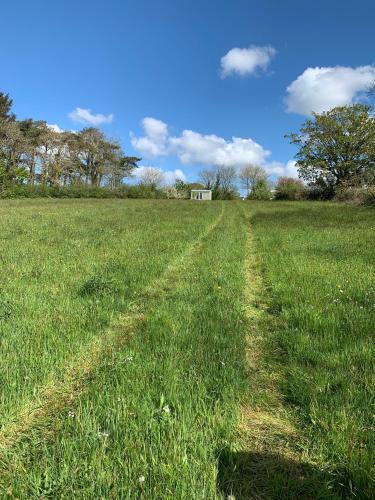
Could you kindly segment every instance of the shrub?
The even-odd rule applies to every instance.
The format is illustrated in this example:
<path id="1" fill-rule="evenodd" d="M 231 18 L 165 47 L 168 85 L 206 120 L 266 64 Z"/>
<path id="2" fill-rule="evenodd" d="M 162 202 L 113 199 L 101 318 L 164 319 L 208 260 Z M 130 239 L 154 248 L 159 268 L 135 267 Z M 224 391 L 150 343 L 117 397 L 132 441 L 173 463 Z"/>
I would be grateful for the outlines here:
<path id="1" fill-rule="evenodd" d="M 275 199 L 282 200 L 300 200 L 306 197 L 306 189 L 302 180 L 289 177 L 280 177 L 277 183 L 275 193 Z"/>
<path id="2" fill-rule="evenodd" d="M 115 189 L 110 189 L 106 187 L 93 186 L 81 184 L 66 186 L 48 186 L 44 184 L 27 185 L 25 184 L 12 184 L 8 185 L 0 185 L 0 197 L 3 198 L 155 198 L 167 198 L 166 194 L 160 189 L 142 185 L 122 185 Z"/>
<path id="3" fill-rule="evenodd" d="M 248 196 L 248 199 L 253 200 L 268 200 L 272 199 L 272 193 L 270 189 L 270 186 L 267 180 L 261 179 L 256 182 Z"/>
<path id="4" fill-rule="evenodd" d="M 355 204 L 360 205 L 375 206 L 375 185 L 371 186 L 353 187 L 344 187 L 338 190 L 336 194 L 336 200 Z"/>
<path id="5" fill-rule="evenodd" d="M 112 198 L 116 196 L 115 192 L 103 187 L 90 186 L 84 185 L 58 186 L 49 186 L 42 184 L 31 185 L 19 184 L 13 184 L 4 188 L 1 194 L 2 198 L 38 198 L 42 197 L 53 198 Z"/>
<path id="6" fill-rule="evenodd" d="M 123 185 L 115 191 L 118 193 L 126 193 L 126 196 L 119 196 L 117 197 L 140 198 L 144 198 L 155 199 L 166 198 L 166 194 L 160 189 L 140 184 L 135 185 Z"/>

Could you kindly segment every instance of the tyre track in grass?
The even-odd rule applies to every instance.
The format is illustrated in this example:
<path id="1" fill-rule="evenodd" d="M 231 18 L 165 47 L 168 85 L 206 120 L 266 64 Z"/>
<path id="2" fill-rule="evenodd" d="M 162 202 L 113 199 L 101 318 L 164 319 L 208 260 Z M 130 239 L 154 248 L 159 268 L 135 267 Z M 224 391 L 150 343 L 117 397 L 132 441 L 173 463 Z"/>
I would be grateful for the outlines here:
<path id="1" fill-rule="evenodd" d="M 140 293 L 139 297 L 131 304 L 127 313 L 120 316 L 118 320 L 108 329 L 106 333 L 96 338 L 67 365 L 63 376 L 53 379 L 40 389 L 38 395 L 27 404 L 4 424 L 0 430 L 0 462 L 5 468 L 9 465 L 7 453 L 19 442 L 28 436 L 31 432 L 45 429 L 56 414 L 74 401 L 78 399 L 99 369 L 111 355 L 121 348 L 143 322 L 147 312 L 155 306 L 160 298 L 174 288 L 174 277 L 179 268 L 201 248 L 205 241 L 220 223 L 224 215 L 226 205 L 222 202 L 220 214 L 213 223 L 209 224 L 199 237 L 191 243 L 185 251 L 174 259 L 156 279 Z"/>
<path id="2" fill-rule="evenodd" d="M 245 315 L 248 331 L 246 342 L 246 355 L 249 383 L 249 390 L 240 409 L 239 422 L 235 445 L 223 453 L 219 460 L 218 483 L 221 498 L 246 499 L 311 499 L 315 498 L 334 499 L 339 498 L 331 488 L 330 479 L 324 472 L 315 468 L 304 451 L 308 446 L 300 427 L 296 414 L 285 402 L 280 391 L 280 382 L 283 376 L 283 368 L 280 363 L 277 352 L 270 352 L 268 345 L 268 338 L 275 326 L 271 324 L 267 307 L 267 296 L 264 291 L 260 262 L 251 225 L 251 216 L 244 214 L 248 228 L 244 274 L 246 279 L 244 298 L 245 306 Z"/>

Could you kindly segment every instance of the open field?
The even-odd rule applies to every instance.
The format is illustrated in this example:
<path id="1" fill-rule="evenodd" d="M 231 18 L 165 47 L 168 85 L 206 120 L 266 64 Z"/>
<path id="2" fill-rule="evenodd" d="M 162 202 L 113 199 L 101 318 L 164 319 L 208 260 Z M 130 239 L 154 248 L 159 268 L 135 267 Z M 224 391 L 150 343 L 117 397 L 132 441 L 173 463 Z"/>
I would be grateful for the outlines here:
<path id="1" fill-rule="evenodd" d="M 374 493 L 374 346 L 375 301 L 374 248 L 375 213 L 371 210 L 324 203 L 191 202 L 163 200 L 30 200 L 0 202 L 0 234 L 2 279 L 0 293 L 1 364 L 0 495 L 18 498 L 222 498 L 233 493 L 238 498 L 344 498 L 371 498 Z"/>

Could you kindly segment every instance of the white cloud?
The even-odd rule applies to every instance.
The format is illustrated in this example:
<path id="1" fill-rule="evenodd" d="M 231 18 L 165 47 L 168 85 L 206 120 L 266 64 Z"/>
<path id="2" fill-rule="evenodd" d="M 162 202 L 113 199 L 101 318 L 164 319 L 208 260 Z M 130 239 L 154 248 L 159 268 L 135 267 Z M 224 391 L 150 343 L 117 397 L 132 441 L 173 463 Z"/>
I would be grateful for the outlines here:
<path id="1" fill-rule="evenodd" d="M 78 107 L 68 114 L 72 121 L 78 123 L 87 124 L 92 126 L 96 126 L 107 123 L 112 123 L 114 116 L 113 114 L 105 115 L 99 113 L 97 114 L 93 114 L 90 109 L 86 109 Z"/>
<path id="2" fill-rule="evenodd" d="M 184 130 L 179 136 L 169 136 L 167 125 L 162 121 L 148 117 L 142 121 L 146 136 L 139 138 L 132 136 L 132 145 L 142 153 L 151 152 L 154 156 L 176 155 L 183 165 L 208 166 L 234 166 L 238 168 L 249 163 L 256 164 L 264 167 L 269 175 L 275 177 L 284 176 L 298 178 L 296 162 L 291 160 L 286 163 L 268 161 L 271 152 L 250 138 L 233 137 L 230 141 L 214 134 L 206 135 L 190 130 Z M 163 185 L 172 185 L 176 179 L 187 180 L 183 170 L 177 169 L 175 170 L 163 171 Z M 144 171 L 151 167 L 142 166 L 135 171 L 135 177 L 142 178 Z M 146 141 L 150 141 L 151 146 Z"/>
<path id="3" fill-rule="evenodd" d="M 248 48 L 233 48 L 221 58 L 221 73 L 222 79 L 233 74 L 245 75 L 249 74 L 250 75 L 255 73 L 259 70 L 266 71 L 272 58 L 276 54 L 276 50 L 270 46 L 265 46 L 261 47 L 253 45 Z"/>
<path id="4" fill-rule="evenodd" d="M 336 106 L 340 106 L 349 104 L 355 101 L 359 93 L 365 91 L 375 78 L 375 66 L 361 66 L 356 68 L 338 66 L 334 67 L 322 67 L 308 68 L 295 80 L 287 87 L 287 95 L 285 100 L 288 112 L 309 116 L 313 112 L 321 112 L 326 111 Z"/>
<path id="5" fill-rule="evenodd" d="M 205 135 L 189 130 L 185 130 L 178 136 L 169 136 L 167 125 L 162 121 L 148 117 L 141 122 L 146 135 L 140 137 L 136 137 L 131 134 L 131 140 L 132 146 L 146 158 L 153 158 L 165 155 L 177 155 L 182 164 L 187 165 L 236 165 L 240 166 L 249 162 L 258 163 L 263 163 L 270 152 L 266 150 L 260 145 L 251 139 L 234 137 L 228 141 L 223 138 L 216 135 Z"/>
<path id="6" fill-rule="evenodd" d="M 186 177 L 182 170 L 180 169 L 176 169 L 174 170 L 164 171 L 164 181 L 166 185 L 173 185 L 176 181 L 178 179 L 183 181 L 186 182 Z"/>
<path id="7" fill-rule="evenodd" d="M 142 180 L 145 176 L 146 177 L 151 173 L 159 173 L 160 177 L 160 183 L 166 186 L 173 185 L 177 179 L 184 180 L 182 181 L 186 182 L 186 176 L 181 169 L 169 170 L 166 171 L 162 169 L 151 166 L 144 165 L 139 167 L 133 172 L 133 176 L 138 180 Z"/>
<path id="8" fill-rule="evenodd" d="M 287 177 L 298 178 L 298 173 L 295 160 L 289 160 L 286 164 L 279 162 L 271 162 L 263 166 L 270 176 L 279 177 Z"/>
<path id="9" fill-rule="evenodd" d="M 168 135 L 168 126 L 162 121 L 151 117 L 147 117 L 142 120 L 142 125 L 145 135 L 142 137 L 137 138 L 131 134 L 131 140 L 132 146 L 148 159 L 166 154 L 166 150 Z"/>
<path id="10" fill-rule="evenodd" d="M 51 130 L 58 133 L 63 133 L 64 131 L 64 130 L 60 128 L 57 124 L 47 124 L 47 127 Z"/>
<path id="11" fill-rule="evenodd" d="M 184 130 L 180 136 L 170 138 L 170 146 L 172 151 L 176 153 L 180 160 L 184 164 L 221 165 L 228 166 L 232 165 L 239 166 L 249 163 L 263 163 L 265 159 L 270 153 L 250 138 L 243 138 L 233 137 L 232 140 L 227 141 L 223 138 L 215 135 L 205 135 L 189 130 Z"/>

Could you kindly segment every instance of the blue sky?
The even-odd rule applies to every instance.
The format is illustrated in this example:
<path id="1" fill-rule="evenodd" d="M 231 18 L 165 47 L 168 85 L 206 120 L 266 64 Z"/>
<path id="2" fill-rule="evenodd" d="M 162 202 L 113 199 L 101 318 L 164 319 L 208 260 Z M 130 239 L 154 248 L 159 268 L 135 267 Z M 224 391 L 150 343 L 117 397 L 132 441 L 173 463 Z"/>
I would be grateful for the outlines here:
<path id="1" fill-rule="evenodd" d="M 97 124 L 109 135 L 119 139 L 127 154 L 142 156 L 142 165 L 154 165 L 170 171 L 180 169 L 190 181 L 196 179 L 199 170 L 213 164 L 241 164 L 250 161 L 263 164 L 271 175 L 293 174 L 292 160 L 295 150 L 284 137 L 285 132 L 296 131 L 308 113 L 359 100 L 368 82 L 375 80 L 374 1 L 314 1 L 176 0 L 72 1 L 56 2 L 36 0 L 32 2 L 16 0 L 2 4 L 0 39 L 2 49 L 0 53 L 1 71 L 0 89 L 10 93 L 14 100 L 14 110 L 19 118 L 43 119 L 62 128 L 76 130 L 86 125 Z"/>

